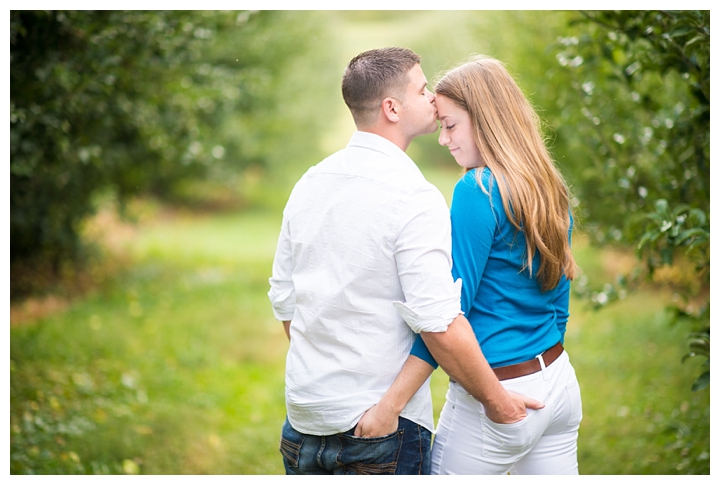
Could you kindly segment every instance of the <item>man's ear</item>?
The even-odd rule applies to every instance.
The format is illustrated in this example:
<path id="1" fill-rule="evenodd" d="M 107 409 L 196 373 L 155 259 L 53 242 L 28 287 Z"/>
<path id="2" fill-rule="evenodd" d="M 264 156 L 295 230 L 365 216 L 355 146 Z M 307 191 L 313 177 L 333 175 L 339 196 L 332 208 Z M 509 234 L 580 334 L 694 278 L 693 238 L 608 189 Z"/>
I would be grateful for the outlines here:
<path id="1" fill-rule="evenodd" d="M 399 121 L 399 117 L 400 103 L 395 99 L 390 97 L 386 97 L 382 102 L 381 109 L 382 115 L 390 121 L 395 123 Z"/>

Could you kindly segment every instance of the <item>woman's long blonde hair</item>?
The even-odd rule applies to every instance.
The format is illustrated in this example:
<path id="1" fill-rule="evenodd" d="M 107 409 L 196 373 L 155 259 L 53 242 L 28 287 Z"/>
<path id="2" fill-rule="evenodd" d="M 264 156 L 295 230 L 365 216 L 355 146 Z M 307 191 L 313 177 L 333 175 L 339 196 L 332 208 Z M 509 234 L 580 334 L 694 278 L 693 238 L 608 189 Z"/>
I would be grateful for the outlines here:
<path id="1" fill-rule="evenodd" d="M 569 190 L 548 151 L 541 132 L 540 119 L 501 61 L 485 56 L 476 56 L 464 64 L 446 73 L 435 86 L 435 93 L 448 97 L 469 114 L 482 160 L 493 174 L 500 192 L 507 217 L 517 230 L 523 232 L 527 243 L 527 258 L 522 269 L 527 269 L 532 277 L 532 263 L 536 249 L 540 254 L 540 264 L 537 275 L 542 291 L 556 287 L 563 273 L 572 280 L 578 270 L 567 238 L 571 224 Z M 481 171 L 477 170 L 479 187 L 485 189 L 480 179 Z"/>

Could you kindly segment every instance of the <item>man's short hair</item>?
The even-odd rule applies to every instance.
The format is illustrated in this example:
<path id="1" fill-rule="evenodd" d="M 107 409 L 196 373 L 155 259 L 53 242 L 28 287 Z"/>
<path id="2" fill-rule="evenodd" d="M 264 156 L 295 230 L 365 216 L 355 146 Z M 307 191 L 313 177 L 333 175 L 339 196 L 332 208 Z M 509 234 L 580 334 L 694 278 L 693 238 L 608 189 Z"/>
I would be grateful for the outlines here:
<path id="1" fill-rule="evenodd" d="M 402 103 L 409 80 L 407 73 L 416 65 L 420 63 L 421 57 L 410 49 L 398 47 L 389 47 L 366 51 L 353 58 L 345 69 L 342 80 L 342 95 L 354 118 L 356 125 L 360 126 L 372 124 L 375 120 L 383 99 L 387 97 L 393 97 Z"/>

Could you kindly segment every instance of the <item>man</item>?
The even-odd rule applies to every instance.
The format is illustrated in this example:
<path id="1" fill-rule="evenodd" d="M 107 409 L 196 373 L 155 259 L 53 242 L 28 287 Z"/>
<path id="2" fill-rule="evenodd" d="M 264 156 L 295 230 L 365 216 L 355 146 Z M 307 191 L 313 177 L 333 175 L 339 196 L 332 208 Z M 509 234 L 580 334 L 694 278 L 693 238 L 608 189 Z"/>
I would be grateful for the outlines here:
<path id="1" fill-rule="evenodd" d="M 281 450 L 287 474 L 428 474 L 433 416 L 427 362 L 408 355 L 416 334 L 421 334 L 437 361 L 461 385 L 488 408 L 488 415 L 497 422 L 511 423 L 525 417 L 526 407 L 542 405 L 505 392 L 486 362 L 466 319 L 461 315 L 458 285 L 452 281 L 449 209 L 438 189 L 426 181 L 405 151 L 414 137 L 436 131 L 436 108 L 416 53 L 404 48 L 384 48 L 361 53 L 350 62 L 343 75 L 342 92 L 357 128 L 347 147 L 308 170 L 294 188 L 286 205 L 268 292 L 276 318 L 283 321 L 290 343 L 286 365 L 286 395 L 287 417 L 282 433 Z"/>

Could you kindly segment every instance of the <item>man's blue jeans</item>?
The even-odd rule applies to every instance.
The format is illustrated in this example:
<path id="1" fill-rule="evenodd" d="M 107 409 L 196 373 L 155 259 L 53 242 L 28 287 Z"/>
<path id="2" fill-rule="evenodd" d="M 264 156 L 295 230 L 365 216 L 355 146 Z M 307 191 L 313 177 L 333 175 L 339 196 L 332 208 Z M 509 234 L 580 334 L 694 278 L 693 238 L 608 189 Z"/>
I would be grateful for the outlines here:
<path id="1" fill-rule="evenodd" d="M 280 448 L 287 475 L 314 474 L 337 474 L 341 475 L 372 474 L 403 475 L 429 474 L 431 465 L 430 450 L 432 434 L 429 430 L 407 419 L 400 417 L 398 430 L 390 435 L 373 438 L 361 438 L 353 436 L 354 428 L 346 432 L 327 436 L 319 436 L 303 434 L 295 430 L 286 418 L 282 431 Z"/>

